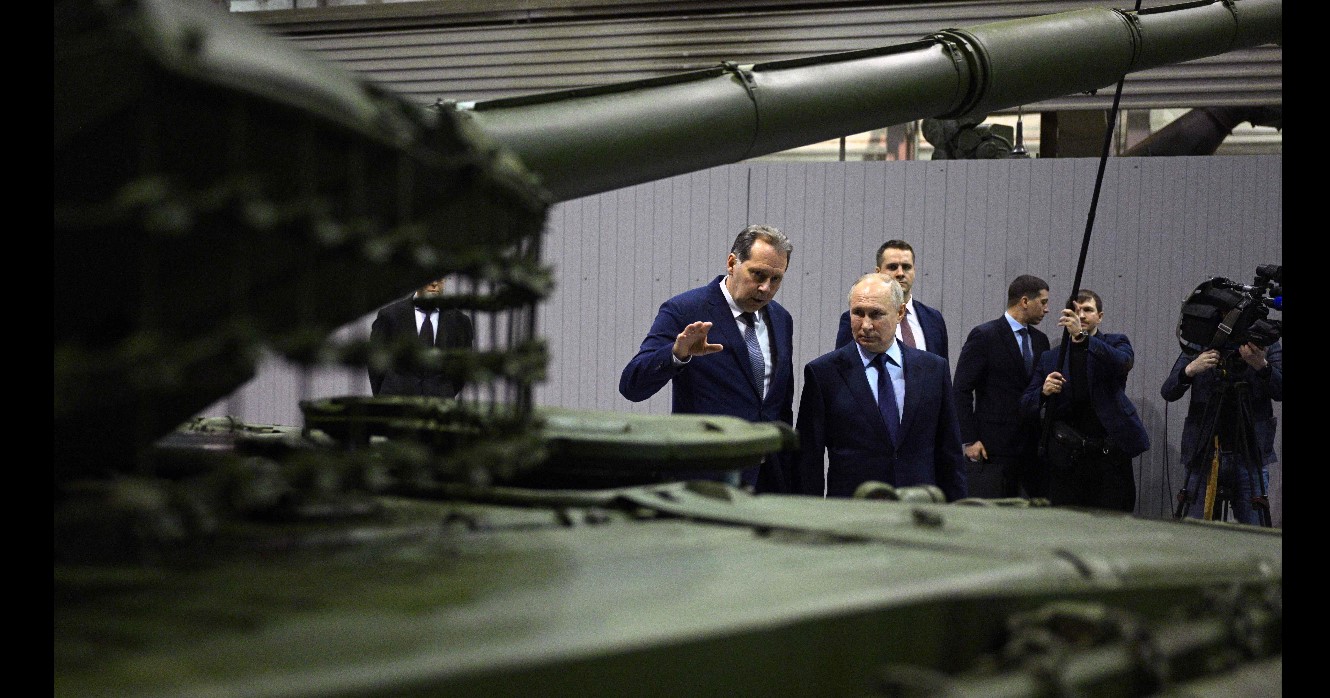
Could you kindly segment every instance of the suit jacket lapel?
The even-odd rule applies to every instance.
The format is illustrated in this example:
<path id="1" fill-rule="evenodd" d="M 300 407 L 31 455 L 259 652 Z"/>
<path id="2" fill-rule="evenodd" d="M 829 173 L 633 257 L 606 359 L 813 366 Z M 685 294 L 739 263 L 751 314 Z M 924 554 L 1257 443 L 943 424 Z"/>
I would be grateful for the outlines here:
<path id="1" fill-rule="evenodd" d="M 444 310 L 440 309 L 437 316 L 435 331 L 435 347 L 442 348 L 447 346 L 448 324 L 448 319 Z"/>
<path id="2" fill-rule="evenodd" d="M 402 333 L 418 334 L 415 322 L 413 296 L 409 296 L 399 302 L 398 315 Z"/>
<path id="3" fill-rule="evenodd" d="M 915 373 L 913 364 L 915 360 L 911 353 L 923 351 L 901 346 L 902 366 L 906 384 L 905 395 L 901 424 L 900 437 L 903 442 L 908 433 L 917 412 L 922 396 L 919 389 L 914 386 L 918 382 L 912 379 Z"/>
<path id="4" fill-rule="evenodd" d="M 852 342 L 838 350 L 834 362 L 857 406 L 863 411 L 873 415 L 879 426 L 878 433 L 883 443 L 890 447 L 891 441 L 887 428 L 866 377 L 866 371 L 859 354 L 857 343 Z"/>
<path id="5" fill-rule="evenodd" d="M 782 344 L 777 341 L 778 336 L 786 336 L 781 333 L 786 331 L 785 318 L 777 318 L 777 314 L 769 311 L 770 303 L 762 310 L 762 322 L 766 322 L 766 339 L 771 345 L 771 366 L 778 366 L 782 363 L 779 359 Z M 771 377 L 774 381 L 777 371 L 773 371 Z"/>
<path id="6" fill-rule="evenodd" d="M 916 301 L 915 302 L 916 316 L 928 347 L 928 350 L 936 352 L 940 348 L 941 342 L 941 335 L 937 324 L 934 317 L 935 310 Z"/>
<path id="7" fill-rule="evenodd" d="M 1005 317 L 999 319 L 999 330 L 1009 355 L 1022 375 L 1028 379 L 1030 375 L 1030 371 L 1026 369 L 1024 360 L 1022 355 L 1018 336 L 1012 331 Z M 1034 351 L 1033 345 L 1034 337 L 1030 335 L 1031 349 Z"/>
<path id="8" fill-rule="evenodd" d="M 782 378 L 782 372 L 774 368 L 781 365 L 780 347 L 781 343 L 777 338 L 791 336 L 792 330 L 785 322 L 784 318 L 777 317 L 778 313 L 765 312 L 764 318 L 768 323 L 768 338 L 771 352 L 772 372 L 772 385 L 768 395 L 781 393 L 783 386 L 780 382 Z"/>

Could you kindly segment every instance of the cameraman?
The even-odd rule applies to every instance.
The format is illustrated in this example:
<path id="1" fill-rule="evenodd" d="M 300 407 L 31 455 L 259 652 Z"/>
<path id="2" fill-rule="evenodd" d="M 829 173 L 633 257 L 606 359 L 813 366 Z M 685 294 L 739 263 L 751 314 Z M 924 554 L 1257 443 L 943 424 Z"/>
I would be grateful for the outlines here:
<path id="1" fill-rule="evenodd" d="M 1161 397 L 1170 402 L 1178 400 L 1192 386 L 1192 394 L 1182 433 L 1181 452 L 1188 473 L 1184 491 L 1190 497 L 1185 514 L 1193 518 L 1202 518 L 1210 464 L 1214 456 L 1214 436 L 1199 444 L 1206 425 L 1207 404 L 1221 395 L 1225 396 L 1220 414 L 1214 416 L 1213 434 L 1219 437 L 1219 485 L 1229 492 L 1234 519 L 1240 523 L 1261 524 L 1261 513 L 1254 508 L 1254 499 L 1259 497 L 1263 508 L 1267 509 L 1268 465 L 1277 458 L 1273 448 L 1276 425 L 1272 403 L 1282 400 L 1282 347 L 1277 339 L 1266 349 L 1250 341 L 1224 353 L 1214 348 L 1193 355 L 1184 351 L 1178 358 L 1161 388 Z M 1255 442 L 1244 446 L 1241 437 L 1245 434 Z M 1251 432 L 1242 429 L 1248 418 L 1251 423 Z"/>

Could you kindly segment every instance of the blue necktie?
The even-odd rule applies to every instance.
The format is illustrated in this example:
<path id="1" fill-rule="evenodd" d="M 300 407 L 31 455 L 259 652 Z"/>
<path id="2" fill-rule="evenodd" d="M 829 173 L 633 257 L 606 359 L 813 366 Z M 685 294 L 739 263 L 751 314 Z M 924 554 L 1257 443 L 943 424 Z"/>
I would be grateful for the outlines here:
<path id="1" fill-rule="evenodd" d="M 1028 329 L 1023 327 L 1018 332 L 1021 336 L 1021 348 L 1027 375 L 1033 370 L 1034 357 L 1033 356 L 1030 342 Z"/>
<path id="2" fill-rule="evenodd" d="M 886 368 L 886 362 L 890 360 L 884 352 L 874 357 L 873 362 L 878 370 L 878 391 L 877 395 L 879 409 L 887 426 L 890 439 L 894 447 L 899 444 L 899 433 L 900 420 L 892 380 Z"/>
<path id="3" fill-rule="evenodd" d="M 758 387 L 759 395 L 764 395 L 765 365 L 763 354 L 755 330 L 756 315 L 751 312 L 744 312 L 739 315 L 746 324 L 743 335 L 748 351 L 750 360 Z"/>

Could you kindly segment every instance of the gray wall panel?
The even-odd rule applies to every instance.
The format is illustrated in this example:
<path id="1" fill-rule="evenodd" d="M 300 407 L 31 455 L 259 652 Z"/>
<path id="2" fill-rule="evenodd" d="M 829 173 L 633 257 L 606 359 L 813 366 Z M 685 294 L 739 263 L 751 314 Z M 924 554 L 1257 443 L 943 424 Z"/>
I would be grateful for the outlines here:
<path id="1" fill-rule="evenodd" d="M 770 223 L 789 233 L 796 246 L 794 263 L 777 299 L 794 314 L 796 389 L 802 388 L 802 365 L 831 348 L 850 283 L 872 266 L 872 254 L 883 240 L 903 237 L 917 248 L 917 297 L 942 310 L 948 321 L 952 367 L 970 328 L 1001 313 L 1007 284 L 1015 274 L 1030 272 L 1050 281 L 1053 309 L 1041 328 L 1058 342 L 1055 314 L 1071 290 L 1098 163 L 1090 158 L 989 161 L 900 161 L 832 163 L 755 163 L 732 165 L 558 204 L 550 215 L 544 249 L 558 281 L 553 295 L 539 311 L 539 328 L 551 347 L 549 380 L 537 388 L 537 403 L 578 408 L 664 414 L 669 410 L 669 387 L 644 403 L 630 403 L 616 393 L 620 370 L 637 349 L 662 300 L 720 275 L 732 237 L 748 222 Z M 1140 515 L 1167 518 L 1183 476 L 1177 446 L 1187 402 L 1163 403 L 1158 389 L 1179 351 L 1175 328 L 1182 301 L 1197 285 L 1215 275 L 1250 284 L 1257 264 L 1282 264 L 1282 155 L 1259 156 L 1115 158 L 1108 161 L 1082 284 L 1105 296 L 1105 329 L 1129 334 L 1138 357 L 1127 387 L 1152 437 L 1152 449 L 1137 459 Z M 307 376 L 272 358 L 251 382 L 203 414 L 232 414 L 252 423 L 300 424 L 298 400 L 369 392 L 363 372 L 321 368 Z M 1282 471 L 1273 467 L 1271 493 L 1277 522 L 1281 522 Z M 367 332 L 368 316 L 342 330 L 348 336 Z"/>
<path id="2" fill-rule="evenodd" d="M 1168 310 L 1180 305 L 1181 298 L 1173 290 L 1169 276 L 1175 235 L 1162 234 L 1172 226 L 1176 213 L 1166 202 L 1165 182 L 1169 181 L 1167 167 L 1173 158 L 1160 158 L 1158 162 L 1147 162 L 1143 159 L 1123 171 L 1134 174 L 1139 187 L 1139 194 L 1130 207 L 1137 216 L 1138 245 L 1142 255 L 1134 297 L 1130 300 L 1123 298 L 1122 303 L 1134 302 L 1138 309 L 1137 321 L 1129 325 L 1111 316 L 1112 308 L 1106 310 L 1105 322 L 1109 327 L 1124 330 L 1130 326 L 1134 351 L 1144 366 L 1147 356 L 1161 364 L 1178 353 L 1178 344 L 1174 335 L 1177 316 L 1168 317 Z M 1180 482 L 1172 471 L 1179 458 L 1175 445 L 1170 451 L 1168 412 L 1178 414 L 1172 443 L 1177 441 L 1185 408 L 1173 409 L 1177 404 L 1162 403 L 1154 380 L 1135 380 L 1128 394 L 1133 400 L 1152 441 L 1151 449 L 1136 461 L 1138 496 L 1143 511 L 1158 514 L 1172 505 L 1171 498 Z M 1162 381 L 1171 363 L 1159 371 L 1158 382 Z M 1132 372 L 1145 376 L 1145 369 Z"/>

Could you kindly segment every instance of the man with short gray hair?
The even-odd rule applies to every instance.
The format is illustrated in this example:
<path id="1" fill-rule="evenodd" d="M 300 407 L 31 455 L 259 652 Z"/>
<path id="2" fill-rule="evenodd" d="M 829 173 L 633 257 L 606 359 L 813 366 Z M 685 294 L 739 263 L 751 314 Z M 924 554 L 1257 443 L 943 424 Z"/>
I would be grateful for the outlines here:
<path id="1" fill-rule="evenodd" d="M 721 414 L 758 422 L 793 422 L 793 327 L 790 313 L 773 300 L 787 272 L 793 246 L 784 233 L 770 225 L 749 225 L 735 238 L 726 262 L 726 272 L 705 285 L 665 300 L 639 350 L 622 371 L 619 392 L 634 403 L 653 397 L 666 383 L 672 383 L 672 412 L 678 414 Z M 760 465 L 741 471 L 738 484 L 759 492 L 785 492 L 791 489 L 782 466 L 783 454 L 775 454 Z"/>
<path id="2" fill-rule="evenodd" d="M 798 479 L 802 493 L 827 497 L 851 497 L 862 483 L 876 481 L 899 487 L 935 484 L 951 502 L 968 496 L 948 362 L 931 352 L 909 347 L 895 339 L 905 302 L 902 286 L 890 276 L 872 272 L 861 277 L 850 289 L 848 300 L 853 341 L 806 364 L 797 429 L 800 440 Z"/>

